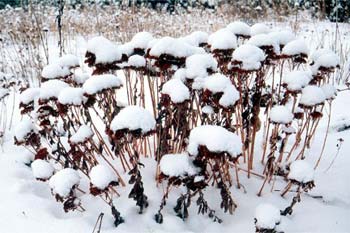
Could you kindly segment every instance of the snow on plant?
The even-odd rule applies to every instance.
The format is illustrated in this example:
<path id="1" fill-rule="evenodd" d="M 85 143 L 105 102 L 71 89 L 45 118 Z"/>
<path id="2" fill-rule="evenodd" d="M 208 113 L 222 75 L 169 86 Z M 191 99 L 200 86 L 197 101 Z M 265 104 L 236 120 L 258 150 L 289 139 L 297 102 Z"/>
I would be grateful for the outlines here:
<path id="1" fill-rule="evenodd" d="M 162 224 L 164 207 L 171 191 L 180 187 L 181 192 L 173 209 L 178 216 L 185 220 L 189 217 L 188 210 L 195 197 L 199 214 L 206 214 L 215 222 L 223 222 L 216 214 L 220 208 L 232 214 L 239 204 L 232 196 L 234 184 L 239 189 L 242 185 L 239 178 L 244 174 L 264 178 L 258 193 L 262 195 L 266 186 L 270 185 L 272 191 L 276 180 L 287 183 L 281 195 L 286 195 L 293 186 L 297 187 L 299 196 L 293 199 L 291 207 L 282 213 L 288 213 L 302 193 L 314 187 L 313 179 L 303 179 L 298 176 L 312 173 L 313 169 L 302 164 L 309 155 L 308 151 L 326 107 L 331 108 L 332 101 L 336 96 L 336 88 L 330 84 L 332 72 L 340 65 L 334 52 L 322 50 L 309 57 L 309 49 L 303 40 L 297 39 L 291 31 L 277 31 L 262 24 L 248 25 L 241 22 L 235 22 L 211 34 L 199 31 L 177 38 L 170 36 L 158 38 L 147 32 L 137 33 L 131 40 L 122 44 L 111 41 L 103 37 L 95 37 L 88 41 L 85 63 L 93 70 L 88 74 L 74 55 L 65 55 L 43 69 L 42 74 L 43 81 L 40 87 L 29 87 L 20 93 L 20 113 L 25 116 L 15 131 L 15 143 L 29 149 L 34 156 L 34 163 L 29 158 L 26 163 L 31 164 L 34 176 L 41 180 L 49 180 L 49 184 L 58 201 L 62 202 L 65 210 L 84 210 L 78 197 L 86 192 L 104 200 L 111 208 L 115 226 L 123 223 L 123 213 L 117 211 L 119 190 L 130 186 L 129 198 L 135 200 L 141 214 L 149 205 L 143 175 L 142 157 L 152 157 L 156 160 L 155 183 L 166 186 L 155 220 Z M 272 209 L 265 206 L 256 216 L 257 232 L 274 232 L 278 214 L 265 220 L 260 213 Z M 203 194 L 208 185 L 218 189 L 221 201 L 218 209 L 210 207 Z M 81 178 L 91 183 L 87 191 L 80 183 Z M 129 185 L 124 181 L 122 173 L 129 173 Z M 264 163 L 263 170 L 256 166 L 257 161 Z M 49 169 L 53 164 L 58 172 Z M 322 157 L 324 145 L 316 166 Z M 295 160 L 289 167 L 285 165 Z"/>
<path id="2" fill-rule="evenodd" d="M 281 222 L 281 218 L 280 211 L 279 209 L 272 205 L 267 203 L 263 203 L 263 204 L 258 205 L 255 210 L 255 218 L 256 232 L 261 233 L 275 233 L 277 232 L 276 227 Z"/>
<path id="3" fill-rule="evenodd" d="M 281 215 L 291 215 L 293 211 L 292 207 L 293 208 L 295 204 L 301 201 L 301 193 L 302 191 L 307 192 L 313 188 L 315 187 L 314 180 L 314 170 L 312 166 L 307 162 L 304 160 L 296 160 L 289 165 L 289 171 L 287 177 L 288 181 L 289 181 L 282 193 L 281 195 L 284 196 L 290 189 L 293 185 L 297 186 L 297 189 L 295 197 L 293 197 L 291 204 L 282 211 L 281 210 Z"/>

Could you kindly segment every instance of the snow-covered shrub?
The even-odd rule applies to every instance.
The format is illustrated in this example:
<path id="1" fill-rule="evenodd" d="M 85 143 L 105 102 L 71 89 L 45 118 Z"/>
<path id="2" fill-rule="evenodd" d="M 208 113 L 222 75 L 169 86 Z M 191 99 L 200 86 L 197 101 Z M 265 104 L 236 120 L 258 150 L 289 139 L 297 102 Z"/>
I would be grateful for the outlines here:
<path id="1" fill-rule="evenodd" d="M 14 134 L 16 144 L 27 147 L 35 157 L 25 162 L 32 165 L 34 176 L 42 180 L 50 179 L 49 184 L 58 201 L 62 202 L 65 210 L 84 210 L 75 192 L 90 193 L 110 205 L 116 226 L 124 221 L 117 209 L 118 201 L 114 194 L 126 193 L 117 191 L 126 187 L 125 173 L 129 173 L 130 198 L 136 201 L 140 214 L 148 206 L 147 188 L 143 175 L 143 157 L 153 157 L 156 163 L 155 182 L 166 184 L 159 210 L 155 217 L 158 223 L 164 222 L 162 212 L 172 189 L 177 189 L 178 198 L 174 208 L 175 213 L 184 220 L 189 217 L 188 209 L 195 198 L 199 214 L 207 214 L 213 221 L 222 222 L 204 198 L 204 189 L 210 186 L 218 189 L 221 200 L 220 208 L 232 214 L 239 203 L 235 203 L 232 195 L 233 187 L 243 187 L 239 179 L 243 172 L 264 178 L 258 194 L 262 194 L 265 186 L 274 184 L 274 180 L 287 183 L 286 189 L 282 191 L 283 196 L 289 193 L 291 186 L 298 187 L 298 196 L 294 198 L 291 207 L 281 212 L 289 214 L 293 205 L 299 200 L 301 192 L 310 190 L 313 186 L 313 180 L 300 178 L 298 169 L 309 155 L 308 150 L 316 133 L 325 108 L 330 107 L 336 95 L 336 88 L 330 84 L 332 72 L 339 66 L 339 58 L 332 51 L 322 50 L 314 53 L 309 57 L 309 48 L 289 30 L 276 30 L 260 23 L 251 26 L 242 22 L 235 22 L 211 34 L 199 31 L 178 37 L 157 37 L 147 32 L 141 32 L 122 44 L 111 41 L 103 37 L 95 37 L 88 42 L 85 62 L 90 68 L 86 69 L 74 55 L 65 55 L 43 69 L 41 76 L 44 80 L 39 87 L 30 87 L 23 90 L 20 96 L 20 110 L 24 117 Z M 256 216 L 257 231 L 274 232 L 278 217 L 264 219 L 262 208 Z M 89 189 L 80 184 L 80 179 L 86 179 L 90 184 Z M 53 164 L 57 173 L 52 170 L 42 168 Z M 255 165 L 259 159 L 264 167 Z M 256 142 L 262 142 L 261 148 Z"/>

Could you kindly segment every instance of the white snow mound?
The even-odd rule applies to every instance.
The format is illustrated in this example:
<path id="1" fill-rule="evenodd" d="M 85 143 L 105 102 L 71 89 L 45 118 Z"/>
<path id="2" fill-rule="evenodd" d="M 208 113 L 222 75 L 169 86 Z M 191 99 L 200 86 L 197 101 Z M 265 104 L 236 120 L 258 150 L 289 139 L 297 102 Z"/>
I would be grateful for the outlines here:
<path id="1" fill-rule="evenodd" d="M 160 171 L 165 175 L 171 177 L 179 177 L 187 175 L 194 175 L 197 173 L 195 168 L 190 159 L 189 155 L 186 153 L 182 153 L 180 154 L 169 154 L 163 155 L 160 161 Z"/>
<path id="2" fill-rule="evenodd" d="M 117 131 L 122 129 L 135 130 L 141 129 L 144 134 L 149 132 L 150 131 L 155 129 L 155 125 L 156 123 L 154 118 L 152 114 L 147 110 L 141 107 L 135 106 L 128 106 L 124 108 L 114 117 L 114 118 L 111 123 L 110 129 L 114 131 Z"/>
<path id="3" fill-rule="evenodd" d="M 72 189 L 74 185 L 79 185 L 81 179 L 79 175 L 78 171 L 75 170 L 71 168 L 66 168 L 59 171 L 51 177 L 49 181 L 49 185 L 54 193 L 57 194 L 62 197 L 67 197 Z"/>
<path id="4" fill-rule="evenodd" d="M 216 153 L 227 152 L 230 156 L 235 157 L 242 153 L 242 146 L 241 139 L 235 134 L 220 126 L 210 125 L 203 125 L 195 128 L 191 130 L 189 138 L 189 142 L 187 150 L 191 155 L 198 155 L 198 146 L 204 146 L 210 151 Z"/>

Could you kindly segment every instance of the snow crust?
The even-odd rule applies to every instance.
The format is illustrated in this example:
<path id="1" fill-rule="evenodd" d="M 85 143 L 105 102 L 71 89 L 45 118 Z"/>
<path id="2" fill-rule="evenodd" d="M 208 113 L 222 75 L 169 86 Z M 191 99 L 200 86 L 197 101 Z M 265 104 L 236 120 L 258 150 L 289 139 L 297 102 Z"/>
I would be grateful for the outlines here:
<path id="1" fill-rule="evenodd" d="M 81 143 L 92 137 L 94 134 L 90 127 L 86 125 L 81 125 L 83 126 L 80 126 L 76 133 L 72 135 L 70 139 L 69 140 L 71 143 L 76 144 Z"/>
<path id="2" fill-rule="evenodd" d="M 75 185 L 79 185 L 81 179 L 79 175 L 78 171 L 75 170 L 71 168 L 66 168 L 59 171 L 51 177 L 49 181 L 49 185 L 54 193 L 64 198 L 65 197 L 69 196 L 71 190 Z"/>
<path id="3" fill-rule="evenodd" d="M 182 103 L 190 98 L 190 93 L 188 87 L 179 79 L 172 79 L 168 81 L 163 85 L 161 93 L 169 95 L 170 98 L 173 103 Z"/>
<path id="4" fill-rule="evenodd" d="M 116 181 L 117 181 L 117 177 L 114 174 L 111 169 L 106 166 L 102 165 L 95 165 L 91 170 L 89 176 L 90 176 L 90 180 L 93 185 L 101 190 L 103 190 L 108 187 L 111 182 Z"/>
<path id="5" fill-rule="evenodd" d="M 123 85 L 122 80 L 117 77 L 117 76 L 110 74 L 105 74 L 101 75 L 96 75 L 92 76 L 83 84 L 83 88 L 86 94 L 92 95 L 95 94 L 104 90 L 118 88 L 122 86 Z"/>
<path id="6" fill-rule="evenodd" d="M 229 78 L 221 74 L 217 73 L 212 75 L 205 79 L 204 83 L 203 88 L 208 90 L 212 92 L 213 94 L 218 93 L 223 93 L 219 101 L 219 104 L 225 107 L 233 106 L 239 98 L 239 93 L 232 83 L 231 82 Z"/>
<path id="7" fill-rule="evenodd" d="M 245 70 L 258 70 L 261 66 L 261 61 L 262 63 L 265 59 L 265 53 L 261 49 L 256 46 L 248 44 L 246 44 L 239 46 L 232 54 L 232 60 L 234 61 L 238 61 L 242 62 L 242 68 Z"/>
<path id="8" fill-rule="evenodd" d="M 93 38 L 88 41 L 87 46 L 87 51 L 95 55 L 96 57 L 95 63 L 98 64 L 108 64 L 121 60 L 121 56 L 122 56 L 121 52 L 117 45 L 112 42 L 104 37 L 103 36 L 99 36 Z"/>
<path id="9" fill-rule="evenodd" d="M 35 178 L 44 180 L 48 179 L 53 175 L 54 171 L 54 167 L 48 162 L 44 160 L 39 159 L 35 159 L 31 164 L 32 171 Z"/>
<path id="10" fill-rule="evenodd" d="M 259 204 L 256 208 L 255 212 L 256 226 L 260 229 L 267 229 L 271 230 L 275 228 L 276 224 L 278 224 L 281 220 L 280 210 L 274 206 L 270 204 L 266 203 L 262 203 L 264 204 Z"/>
<path id="11" fill-rule="evenodd" d="M 165 175 L 171 177 L 181 177 L 187 175 L 191 176 L 196 174 L 197 173 L 196 169 L 191 161 L 190 156 L 186 153 L 183 153 L 179 154 L 169 154 L 163 155 L 160 161 L 160 171 Z"/>
<path id="12" fill-rule="evenodd" d="M 111 123 L 110 129 L 114 131 L 117 131 L 122 129 L 135 130 L 141 129 L 142 133 L 147 133 L 150 131 L 155 129 L 155 125 L 156 123 L 154 118 L 152 114 L 147 110 L 141 107 L 135 106 L 128 106 L 124 108 L 114 117 L 114 118 Z"/>
<path id="13" fill-rule="evenodd" d="M 86 100 L 86 97 L 84 97 L 84 91 L 82 88 L 66 87 L 68 88 L 64 88 L 60 93 L 58 97 L 58 101 L 62 104 L 67 105 L 79 105 L 83 104 Z"/>
<path id="14" fill-rule="evenodd" d="M 221 50 L 234 49 L 237 47 L 237 41 L 236 37 L 230 30 L 226 29 L 221 29 L 211 34 L 208 39 L 208 43 L 210 46 L 211 51 L 217 50 Z"/>
<path id="15" fill-rule="evenodd" d="M 312 106 L 317 105 L 323 103 L 326 99 L 326 97 L 324 91 L 323 92 L 322 88 L 312 85 L 309 85 L 304 88 L 303 88 L 301 97 L 299 103 L 306 106 Z"/>
<path id="16" fill-rule="evenodd" d="M 187 150 L 191 155 L 198 155 L 198 146 L 205 146 L 209 151 L 217 153 L 223 152 L 227 152 L 230 156 L 235 157 L 242 153 L 242 146 L 240 138 L 235 134 L 220 126 L 210 125 L 203 125 L 195 128 L 191 130 L 189 138 L 189 142 Z"/>
<path id="17" fill-rule="evenodd" d="M 288 175 L 288 179 L 297 181 L 301 183 L 306 183 L 314 180 L 314 170 L 311 165 L 304 160 L 295 160 L 290 166 L 290 171 Z"/>
<path id="18" fill-rule="evenodd" d="M 294 114 L 293 116 L 292 112 L 289 109 L 289 108 L 283 105 L 279 105 L 271 108 L 270 114 L 269 118 L 271 122 L 282 124 L 287 124 L 291 122 L 292 122 Z"/>

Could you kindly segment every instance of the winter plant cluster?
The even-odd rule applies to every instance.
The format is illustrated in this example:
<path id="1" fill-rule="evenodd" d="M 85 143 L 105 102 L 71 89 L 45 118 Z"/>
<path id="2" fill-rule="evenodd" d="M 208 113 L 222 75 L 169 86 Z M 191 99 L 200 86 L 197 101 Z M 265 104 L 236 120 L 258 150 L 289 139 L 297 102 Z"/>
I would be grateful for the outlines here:
<path id="1" fill-rule="evenodd" d="M 65 55 L 42 70 L 40 87 L 27 87 L 20 93 L 20 109 L 23 119 L 15 130 L 15 143 L 28 149 L 25 160 L 37 179 L 48 183 L 57 201 L 62 202 L 65 211 L 85 211 L 79 197 L 85 193 L 100 197 L 110 206 L 117 226 L 124 221 L 122 215 L 118 210 L 118 190 L 130 187 L 129 198 L 134 199 L 140 214 L 149 206 L 142 175 L 143 167 L 142 158 L 151 156 L 157 163 L 157 168 L 154 172 L 156 185 L 163 185 L 164 191 L 158 210 L 154 210 L 156 223 L 163 223 L 163 209 L 172 190 L 182 187 L 185 191 L 179 196 L 173 209 L 175 214 L 184 220 L 189 217 L 188 209 L 196 205 L 200 214 L 208 215 L 213 221 L 221 223 L 219 208 L 232 215 L 239 204 L 231 192 L 233 187 L 241 188 L 240 176 L 261 178 L 261 187 L 256 192 L 260 195 L 273 187 L 277 179 L 285 183 L 285 187 L 281 192 L 282 197 L 291 191 L 295 196 L 288 207 L 282 210 L 268 204 L 258 205 L 255 218 L 256 232 L 275 232 L 282 215 L 292 214 L 293 207 L 300 199 L 302 193 L 307 192 L 315 186 L 313 176 L 324 151 L 324 143 L 320 156 L 308 152 L 326 107 L 329 111 L 336 94 L 332 73 L 339 65 L 339 58 L 330 50 L 320 49 L 311 54 L 304 40 L 295 36 L 290 30 L 275 31 L 263 24 L 248 25 L 242 22 L 234 22 L 210 35 L 200 30 L 179 38 L 167 37 L 157 38 L 147 32 L 139 32 L 127 43 L 119 44 L 102 37 L 95 37 L 88 41 L 85 62 L 92 72 L 84 73 L 78 58 L 73 55 Z M 220 206 L 209 206 L 204 191 L 208 185 L 215 187 L 221 200 Z M 89 191 L 78 187 L 81 179 L 88 179 L 90 183 Z M 317 156 L 318 164 L 310 164 L 305 160 L 309 156 Z M 260 162 L 265 166 L 263 170 L 255 169 Z"/>

